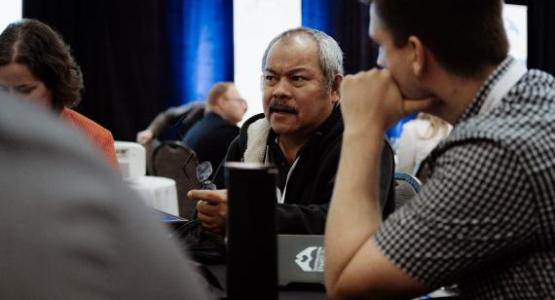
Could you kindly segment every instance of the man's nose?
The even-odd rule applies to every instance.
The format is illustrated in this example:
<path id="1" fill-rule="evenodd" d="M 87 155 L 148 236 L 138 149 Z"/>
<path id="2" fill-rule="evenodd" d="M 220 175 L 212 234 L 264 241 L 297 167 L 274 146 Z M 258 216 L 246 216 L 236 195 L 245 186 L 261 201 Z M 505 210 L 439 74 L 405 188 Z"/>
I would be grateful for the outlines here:
<path id="1" fill-rule="evenodd" d="M 274 87 L 272 95 L 275 97 L 286 97 L 290 96 L 290 85 L 287 80 L 282 78 L 282 79 L 279 80 Z"/>

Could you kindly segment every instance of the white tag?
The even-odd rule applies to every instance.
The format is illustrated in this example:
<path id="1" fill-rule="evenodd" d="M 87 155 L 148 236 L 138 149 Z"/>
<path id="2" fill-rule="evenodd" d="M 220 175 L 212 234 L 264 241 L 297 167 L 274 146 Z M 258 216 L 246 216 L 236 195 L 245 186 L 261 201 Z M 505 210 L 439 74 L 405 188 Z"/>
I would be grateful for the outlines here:
<path id="1" fill-rule="evenodd" d="M 527 70 L 526 66 L 519 62 L 515 60 L 513 60 L 508 67 L 505 73 L 501 77 L 489 93 L 480 110 L 480 114 L 486 113 L 492 110 L 500 104 L 502 100 L 513 86 L 526 74 Z"/>

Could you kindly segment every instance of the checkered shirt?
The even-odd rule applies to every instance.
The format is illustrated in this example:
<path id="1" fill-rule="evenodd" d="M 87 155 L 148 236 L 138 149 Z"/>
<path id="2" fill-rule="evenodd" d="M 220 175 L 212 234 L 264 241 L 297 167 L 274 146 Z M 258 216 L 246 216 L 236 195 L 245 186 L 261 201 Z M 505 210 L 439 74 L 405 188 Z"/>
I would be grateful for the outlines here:
<path id="1" fill-rule="evenodd" d="M 386 220 L 374 238 L 375 243 L 394 264 L 413 277 L 432 289 L 457 283 L 463 299 L 555 299 L 555 79 L 548 74 L 531 69 L 509 91 L 500 104 L 489 112 L 479 114 L 480 109 L 492 88 L 507 69 L 510 58 L 499 66 L 483 85 L 476 97 L 456 124 L 450 136 L 433 150 L 424 163 L 429 175 L 420 193 Z"/>

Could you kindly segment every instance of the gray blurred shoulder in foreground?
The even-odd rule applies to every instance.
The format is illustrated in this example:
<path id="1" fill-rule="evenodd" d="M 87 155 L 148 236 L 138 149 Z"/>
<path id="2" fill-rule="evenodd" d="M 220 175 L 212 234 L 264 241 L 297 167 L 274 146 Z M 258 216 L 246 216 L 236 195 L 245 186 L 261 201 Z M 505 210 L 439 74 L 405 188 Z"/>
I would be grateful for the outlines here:
<path id="1" fill-rule="evenodd" d="M 143 205 L 134 193 L 128 190 L 120 178 L 79 133 L 60 124 L 56 118 L 21 100 L 15 100 L 0 92 L 0 190 L 1 194 L 0 211 L 0 269 L 3 275 L 0 279 L 0 299 L 207 299 L 199 278 L 174 241 L 170 240 L 155 214 Z"/>

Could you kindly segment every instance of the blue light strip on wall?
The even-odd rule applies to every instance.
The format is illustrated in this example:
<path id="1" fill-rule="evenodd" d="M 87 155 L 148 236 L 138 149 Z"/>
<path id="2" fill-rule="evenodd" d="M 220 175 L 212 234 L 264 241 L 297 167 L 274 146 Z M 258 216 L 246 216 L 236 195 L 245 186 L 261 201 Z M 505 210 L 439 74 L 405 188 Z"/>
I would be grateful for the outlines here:
<path id="1" fill-rule="evenodd" d="M 234 57 L 233 50 L 233 0 L 173 0 L 174 2 L 169 8 L 179 10 L 173 12 L 172 20 L 170 20 L 170 36 L 172 48 L 172 62 L 176 65 L 173 70 L 180 95 L 180 103 L 185 103 L 196 100 L 205 100 L 209 90 L 214 83 L 221 81 L 233 81 L 233 61 Z"/>
<path id="2" fill-rule="evenodd" d="M 325 32 L 331 36 L 335 35 L 334 34 L 333 29 L 332 10 L 333 0 L 302 0 L 302 26 L 317 29 L 321 31 Z"/>

